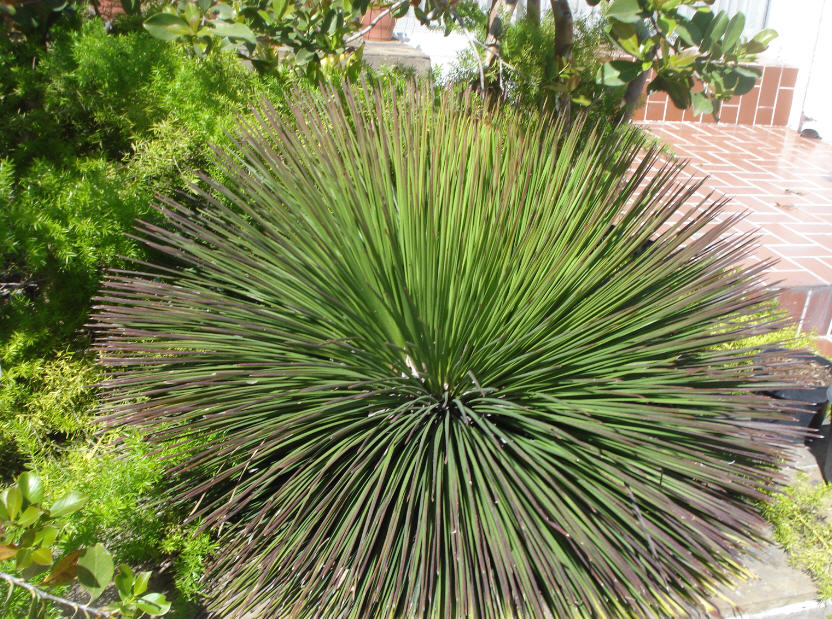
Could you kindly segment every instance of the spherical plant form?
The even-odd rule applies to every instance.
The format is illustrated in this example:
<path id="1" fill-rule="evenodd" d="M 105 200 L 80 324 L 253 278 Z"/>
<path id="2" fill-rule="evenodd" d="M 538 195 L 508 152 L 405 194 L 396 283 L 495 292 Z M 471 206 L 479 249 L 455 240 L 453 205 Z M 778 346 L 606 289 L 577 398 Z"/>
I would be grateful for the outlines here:
<path id="1" fill-rule="evenodd" d="M 170 472 L 178 481 L 175 498 L 220 534 L 221 550 L 210 572 L 212 608 L 218 617 L 542 617 L 692 614 L 736 571 L 741 548 L 760 539 L 761 521 L 753 504 L 772 483 L 783 430 L 766 421 L 773 416 L 746 352 L 716 347 L 747 334 L 754 324 L 732 318 L 755 311 L 769 296 L 754 269 L 739 266 L 754 248 L 754 238 L 727 234 L 736 220 L 719 202 L 683 207 L 697 189 L 680 183 L 680 166 L 661 161 L 637 131 L 609 132 L 480 108 L 468 97 L 411 89 L 295 91 L 288 98 L 291 114 L 283 118 L 267 106 L 241 130 L 234 148 L 214 154 L 224 178 L 185 204 L 167 200 L 160 207 L 168 227 L 140 226 L 145 243 L 168 259 L 110 274 L 95 311 L 98 346 L 108 370 L 105 421 L 143 426 L 151 439 L 174 442 L 190 456 Z"/>

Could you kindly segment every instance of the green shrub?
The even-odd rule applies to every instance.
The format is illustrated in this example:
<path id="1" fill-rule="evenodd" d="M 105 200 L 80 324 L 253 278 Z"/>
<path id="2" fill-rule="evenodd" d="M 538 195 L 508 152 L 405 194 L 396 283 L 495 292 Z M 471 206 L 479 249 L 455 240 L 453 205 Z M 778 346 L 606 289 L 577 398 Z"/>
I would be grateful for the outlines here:
<path id="1" fill-rule="evenodd" d="M 829 516 L 832 512 L 832 485 L 821 483 L 811 483 L 805 474 L 801 474 L 796 481 L 774 496 L 763 505 L 763 513 L 773 526 L 774 538 L 788 553 L 790 563 L 798 569 L 807 571 L 816 581 L 821 599 L 832 599 L 832 521 Z"/>
<path id="2" fill-rule="evenodd" d="M 64 346 L 76 336 L 87 315 L 90 297 L 94 294 L 104 267 L 120 265 L 119 255 L 137 257 L 145 254 L 124 233 L 130 230 L 136 217 L 149 215 L 152 195 L 130 179 L 123 165 L 102 159 L 74 158 L 60 166 L 43 160 L 35 160 L 24 174 L 17 176 L 8 160 L 3 162 L 5 191 L 0 196 L 0 254 L 3 258 L 5 279 L 26 286 L 14 289 L 4 303 L 0 300 L 0 354 L 7 364 L 42 350 Z"/>
<path id="3" fill-rule="evenodd" d="M 170 485 L 164 478 L 164 466 L 177 461 L 175 451 L 155 452 L 132 431 L 109 434 L 97 440 L 80 440 L 64 448 L 59 454 L 31 459 L 29 468 L 42 477 L 49 492 L 47 499 L 51 500 L 74 489 L 89 498 L 85 509 L 69 517 L 61 543 L 61 552 L 66 553 L 101 542 L 113 553 L 115 561 L 155 570 L 169 558 L 172 562 L 171 577 L 173 589 L 168 591 L 174 605 L 173 617 L 189 617 L 199 599 L 203 564 L 212 554 L 216 544 L 207 533 L 197 533 L 195 525 L 182 525 L 186 514 L 163 502 L 164 490 Z"/>
<path id="4" fill-rule="evenodd" d="M 0 473 L 6 481 L 26 467 L 42 473 L 57 490 L 79 487 L 92 498 L 89 510 L 72 520 L 66 548 L 103 539 L 120 560 L 145 565 L 171 558 L 176 610 L 189 617 L 189 604 L 198 601 L 202 564 L 215 548 L 211 536 L 181 524 L 187 513 L 159 502 L 169 480 L 162 476 L 163 464 L 170 462 L 171 451 L 154 452 L 127 432 L 91 441 L 97 430 L 88 423 L 96 403 L 99 372 L 86 352 L 89 305 L 105 269 L 125 266 L 124 258 L 148 258 L 147 250 L 127 237 L 137 218 L 157 220 L 151 207 L 154 192 L 171 196 L 199 171 L 212 169 L 207 145 L 228 142 L 226 135 L 262 96 L 278 98 L 288 80 L 298 81 L 288 72 L 262 76 L 245 68 L 232 54 L 220 54 L 201 60 L 183 56 L 178 49 L 141 33 L 107 34 L 100 19 L 75 27 L 58 27 L 48 48 L 22 46 L 0 38 L 0 115 L 6 122 L 0 136 L 0 282 L 4 297 L 0 297 L 0 463 Z"/>
<path id="5" fill-rule="evenodd" d="M 724 350 L 740 350 L 744 349 L 752 351 L 764 348 L 781 347 L 797 350 L 817 351 L 816 332 L 805 332 L 799 333 L 796 325 L 785 309 L 781 308 L 775 300 L 765 305 L 762 311 L 754 315 L 739 317 L 733 317 L 731 322 L 724 325 L 724 329 L 751 327 L 752 333 L 748 337 L 721 344 L 718 348 Z"/>
<path id="6" fill-rule="evenodd" d="M 742 247 L 720 238 L 730 224 L 715 207 L 692 212 L 681 207 L 697 188 L 676 192 L 679 167 L 670 164 L 639 190 L 657 157 L 636 131 L 565 130 L 546 115 L 525 119 L 506 111 L 484 112 L 467 100 L 419 89 L 395 94 L 388 87 L 378 92 L 290 93 L 295 124 L 270 115 L 248 127 L 238 149 L 216 156 L 226 182 L 213 188 L 229 200 L 205 200 L 199 208 L 168 203 L 168 231 L 144 227 L 145 236 L 179 261 L 182 269 L 109 278 L 104 289 L 109 301 L 95 318 L 109 367 L 118 374 L 104 386 L 113 424 L 135 424 L 183 450 L 186 461 L 170 470 L 176 503 L 222 529 L 218 558 L 209 574 L 217 592 L 213 609 L 222 616 L 262 615 L 553 616 L 695 614 L 715 584 L 728 583 L 744 544 L 763 535 L 755 501 L 774 481 L 777 456 L 769 401 L 752 392 L 766 387 L 738 353 L 713 348 L 754 332 L 754 323 L 728 333 L 719 327 L 735 315 L 757 312 L 771 293 L 747 271 L 731 268 L 745 255 Z"/>
<path id="7" fill-rule="evenodd" d="M 93 20 L 84 24 L 80 30 L 62 38 L 38 69 L 49 81 L 44 94 L 44 105 L 47 111 L 55 115 L 67 133 L 75 135 L 84 148 L 102 152 L 114 160 L 119 160 L 129 155 L 131 141 L 138 136 L 146 135 L 154 123 L 164 118 L 166 109 L 159 106 L 148 91 L 154 79 L 163 80 L 174 72 L 179 61 L 177 54 L 162 42 L 137 32 L 114 36 L 107 33 L 101 20 Z"/>
<path id="8" fill-rule="evenodd" d="M 217 550 L 217 545 L 214 539 L 206 532 L 195 533 L 193 529 L 181 528 L 174 528 L 161 542 L 161 549 L 167 554 L 175 557 L 174 564 L 175 577 L 174 582 L 177 590 L 184 600 L 188 602 L 195 602 L 199 600 L 202 593 L 202 587 L 201 580 L 204 575 L 205 562 Z"/>
<path id="9" fill-rule="evenodd" d="M 0 76 L 0 110 L 9 122 L 0 139 L 0 255 L 3 281 L 11 283 L 11 293 L 0 299 L 0 357 L 6 365 L 63 347 L 84 348 L 88 307 L 104 269 L 122 265 L 121 256 L 142 257 L 143 251 L 128 236 L 136 219 L 150 217 L 154 191 L 168 195 L 184 187 L 183 175 L 206 169 L 208 143 L 224 142 L 239 116 L 263 95 L 282 90 L 282 75 L 260 76 L 241 65 L 231 54 L 216 55 L 202 61 L 180 55 L 177 49 L 142 33 L 108 36 L 101 20 L 92 20 L 77 30 L 61 31 L 49 49 L 34 51 L 27 66 L 2 58 L 10 73 Z"/>
<path id="10" fill-rule="evenodd" d="M 539 26 L 526 19 L 507 24 L 501 42 L 503 58 L 508 65 L 501 70 L 496 63 L 492 71 L 501 75 L 498 81 L 504 86 L 503 94 L 511 104 L 529 107 L 533 109 L 549 107 L 554 104 L 555 97 L 561 94 L 562 78 L 555 74 L 554 53 L 555 31 L 552 13 L 546 13 Z M 573 57 L 575 66 L 582 68 L 575 77 L 576 83 L 571 96 L 584 99 L 584 104 L 592 103 L 586 112 L 599 119 L 613 119 L 622 93 L 599 91 L 594 77 L 603 60 L 599 55 L 605 46 L 605 36 L 601 24 L 585 19 L 575 19 Z M 457 62 L 450 72 L 446 82 L 474 84 L 479 80 L 479 67 L 472 50 L 467 49 L 460 53 Z M 481 22 L 478 31 L 479 40 L 485 40 L 485 22 Z"/>
<path id="11" fill-rule="evenodd" d="M 0 471 L 0 484 L 8 483 L 23 470 L 23 462 L 40 461 L 59 455 L 61 446 L 74 438 L 83 437 L 86 432 L 91 431 L 90 422 L 95 401 L 95 393 L 89 386 L 99 381 L 99 371 L 88 358 L 62 353 L 53 359 L 35 359 L 20 363 L 4 371 L 0 383 L 0 460 L 4 465 Z"/>

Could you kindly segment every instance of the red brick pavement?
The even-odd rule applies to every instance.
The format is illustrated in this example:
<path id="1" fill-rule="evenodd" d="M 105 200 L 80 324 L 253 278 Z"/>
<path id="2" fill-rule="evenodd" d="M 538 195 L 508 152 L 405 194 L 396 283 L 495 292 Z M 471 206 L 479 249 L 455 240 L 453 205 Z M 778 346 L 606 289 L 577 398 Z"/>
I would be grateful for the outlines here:
<path id="1" fill-rule="evenodd" d="M 711 191 L 731 197 L 730 211 L 745 210 L 749 214 L 735 229 L 740 232 L 758 229 L 761 236 L 757 257 L 762 259 L 772 257 L 779 261 L 767 276 L 771 285 L 781 290 L 781 304 L 788 309 L 803 331 L 816 330 L 821 339 L 819 343 L 826 354 L 832 355 L 832 145 L 801 137 L 794 131 L 781 127 L 742 126 L 679 122 L 644 123 L 646 129 L 671 147 L 679 157 L 689 161 L 687 171 L 696 178 L 709 177 L 699 192 L 701 198 Z"/>

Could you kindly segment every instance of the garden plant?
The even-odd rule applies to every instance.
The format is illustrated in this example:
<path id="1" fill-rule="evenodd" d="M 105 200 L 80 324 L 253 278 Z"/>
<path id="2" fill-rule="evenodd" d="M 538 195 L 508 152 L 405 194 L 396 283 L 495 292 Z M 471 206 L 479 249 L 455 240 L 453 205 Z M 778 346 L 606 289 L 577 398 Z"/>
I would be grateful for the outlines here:
<path id="1" fill-rule="evenodd" d="M 755 505 L 775 483 L 778 451 L 786 439 L 769 401 L 756 393 L 769 383 L 748 359 L 765 359 L 763 351 L 720 346 L 768 328 L 757 321 L 735 319 L 759 311 L 771 294 L 756 277 L 766 266 L 740 267 L 753 248 L 753 237 L 725 235 L 735 220 L 718 201 L 682 208 L 698 187 L 686 184 L 677 163 L 662 163 L 640 133 L 481 107 L 474 97 L 422 88 L 353 89 L 291 90 L 285 115 L 265 103 L 257 117 L 243 124 L 235 144 L 214 151 L 218 179 L 204 176 L 188 200 L 164 199 L 158 210 L 166 225 L 143 224 L 139 234 L 164 261 L 139 263 L 108 275 L 94 318 L 98 349 L 109 374 L 103 386 L 104 423 L 135 426 L 160 444 L 175 444 L 186 456 L 169 471 L 178 480 L 171 497 L 219 533 L 220 550 L 208 573 L 210 606 L 218 616 L 544 616 L 687 615 L 707 606 L 716 586 L 732 581 L 744 544 L 761 540 L 763 522 Z"/>
<path id="2" fill-rule="evenodd" d="M 83 508 L 89 498 L 73 490 L 54 501 L 47 507 L 44 503 L 44 485 L 41 476 L 28 472 L 18 476 L 15 483 L 0 492 L 0 561 L 13 561 L 16 570 L 22 571 L 27 581 L 0 570 L 0 579 L 8 588 L 7 603 L 16 588 L 26 591 L 31 597 L 28 612 L 29 618 L 44 617 L 49 602 L 55 602 L 76 614 L 81 613 L 87 616 L 119 617 L 134 619 L 143 616 L 160 616 L 167 613 L 171 606 L 163 593 L 147 592 L 151 572 L 135 573 L 126 563 L 115 568 L 112 556 L 100 543 L 64 554 L 60 559 L 55 557 L 56 542 L 66 524 L 65 517 Z M 89 596 L 90 600 L 96 600 L 110 585 L 114 584 L 119 600 L 101 609 L 54 595 L 47 590 L 77 582 Z"/>
<path id="3" fill-rule="evenodd" d="M 720 207 L 705 203 L 701 214 L 677 212 L 685 195 L 675 165 L 648 173 L 655 151 L 638 167 L 645 144 L 637 131 L 609 132 L 627 88 L 598 81 L 609 45 L 633 23 L 640 54 L 667 33 L 675 3 L 614 3 L 618 10 L 599 24 L 575 23 L 568 65 L 555 63 L 556 23 L 515 23 L 503 32 L 501 61 L 483 76 L 503 88 L 490 111 L 427 87 L 404 95 L 401 73 L 364 74 L 355 45 L 361 2 L 121 2 L 128 15 L 104 23 L 85 2 L 0 1 L 0 118 L 0 494 L 42 480 L 43 496 L 20 507 L 40 509 L 34 529 L 60 528 L 49 553 L 57 561 L 92 550 L 99 565 L 123 565 L 121 598 L 141 598 L 142 569 L 162 573 L 171 617 L 193 617 L 205 601 L 221 616 L 236 604 L 260 614 L 345 609 L 352 613 L 491 614 L 684 612 L 706 601 L 710 585 L 729 577 L 744 539 L 757 539 L 756 499 L 769 487 L 776 440 L 759 424 L 748 357 L 764 344 L 733 339 L 766 330 L 768 318 L 751 313 L 766 296 L 750 273 L 733 269 L 751 241 L 697 237 Z M 33 588 L 65 596 L 70 583 L 45 585 L 30 551 L 46 556 L 43 532 L 28 536 L 1 511 L 4 551 L 0 569 L 15 585 L 0 616 L 11 619 L 33 612 L 57 618 L 61 603 L 30 595 Z M 414 9 L 422 21 L 485 31 L 486 17 L 475 7 L 439 3 Z M 90 302 L 108 269 L 124 269 L 102 294 L 100 349 L 90 350 Z M 552 116 L 554 99 L 581 108 L 587 95 L 590 118 L 574 130 Z M 361 94 L 385 82 L 380 100 L 318 87 L 321 78 L 352 81 Z M 55 517 L 48 509 L 73 491 L 88 498 L 82 509 Z M 106 431 L 94 419 L 107 373 L 115 373 L 105 391 L 113 416 Z M 723 43 L 737 24 L 702 10 Z M 154 209 L 154 194 L 179 197 L 180 205 Z M 717 73 L 726 56 L 700 49 Z M 681 43 L 650 62 L 671 65 Z M 232 139 L 241 116 L 249 132 L 238 145 Z M 497 108 L 520 102 L 529 118 Z M 144 221 L 146 243 L 133 236 L 136 219 Z M 251 108 L 266 99 L 273 105 L 257 119 Z M 644 174 L 657 176 L 645 192 L 635 189 Z M 182 284 L 167 306 L 165 282 Z M 475 60 L 461 81 L 480 81 Z M 661 30 L 645 28 L 650 6 Z M 221 255 L 221 273 L 203 264 Z M 295 512 L 274 510 L 286 498 Z M 295 52 L 278 58 L 279 43 Z"/>

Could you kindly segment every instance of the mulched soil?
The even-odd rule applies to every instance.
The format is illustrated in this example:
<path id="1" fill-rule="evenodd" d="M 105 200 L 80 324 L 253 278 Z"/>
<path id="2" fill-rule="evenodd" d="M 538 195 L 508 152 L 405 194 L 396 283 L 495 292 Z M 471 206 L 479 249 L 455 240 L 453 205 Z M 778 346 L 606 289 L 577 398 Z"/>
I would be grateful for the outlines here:
<path id="1" fill-rule="evenodd" d="M 766 365 L 775 370 L 778 376 L 801 387 L 816 387 L 832 385 L 832 363 L 826 360 L 818 359 L 815 355 L 783 351 L 782 354 L 776 353 L 766 357 Z"/>

